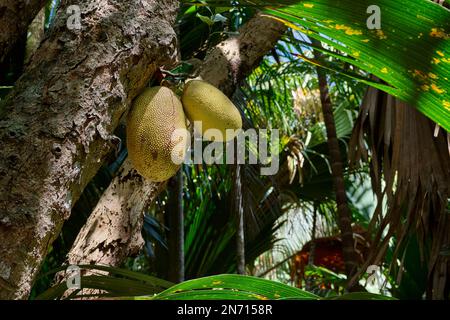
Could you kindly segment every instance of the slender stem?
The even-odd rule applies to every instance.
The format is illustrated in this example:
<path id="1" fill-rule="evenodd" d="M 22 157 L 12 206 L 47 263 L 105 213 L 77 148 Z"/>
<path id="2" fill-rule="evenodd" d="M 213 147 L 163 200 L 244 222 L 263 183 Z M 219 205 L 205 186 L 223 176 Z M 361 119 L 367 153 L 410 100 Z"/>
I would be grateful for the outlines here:
<path id="1" fill-rule="evenodd" d="M 311 242 L 308 259 L 308 266 L 313 266 L 314 264 L 315 257 L 316 241 L 315 242 L 316 234 L 316 230 L 317 210 L 317 204 L 318 203 L 314 202 L 313 207 L 314 207 L 313 216 L 313 221 L 311 237 Z M 312 279 L 310 277 L 306 278 L 305 276 L 305 284 L 306 290 L 311 290 L 313 283 Z"/>
<path id="2" fill-rule="evenodd" d="M 237 263 L 237 274 L 245 274 L 245 247 L 244 224 L 244 219 L 242 199 L 241 171 L 241 166 L 236 160 L 235 173 L 235 206 L 237 222 L 236 243 L 236 247 L 237 255 L 236 253 Z"/>
<path id="3" fill-rule="evenodd" d="M 313 217 L 313 221 L 311 239 L 311 243 L 309 255 L 308 263 L 310 266 L 314 264 L 315 256 L 315 250 L 316 244 L 315 240 L 316 238 L 316 233 L 317 213 L 317 204 L 315 201 L 313 205 L 314 206 Z"/>
<path id="4" fill-rule="evenodd" d="M 169 182 L 172 195 L 170 201 L 168 216 L 170 232 L 169 233 L 168 245 L 169 249 L 169 280 L 176 283 L 184 281 L 185 276 L 184 247 L 184 223 L 183 200 L 183 171 L 181 168 L 175 177 Z"/>

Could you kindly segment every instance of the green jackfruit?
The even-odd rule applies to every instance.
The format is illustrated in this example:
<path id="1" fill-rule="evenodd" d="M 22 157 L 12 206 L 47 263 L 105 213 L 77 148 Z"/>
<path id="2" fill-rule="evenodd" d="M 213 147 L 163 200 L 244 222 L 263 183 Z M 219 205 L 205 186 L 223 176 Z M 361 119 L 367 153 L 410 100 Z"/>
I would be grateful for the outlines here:
<path id="1" fill-rule="evenodd" d="M 186 128 L 186 120 L 182 105 L 180 101 L 173 91 L 166 87 L 153 87 L 147 89 L 135 99 L 131 110 L 127 120 L 127 144 L 129 157 L 133 166 L 143 177 L 156 182 L 164 181 L 175 175 L 179 168 L 185 157 L 188 138 L 188 132 Z"/>
<path id="2" fill-rule="evenodd" d="M 242 128 L 242 119 L 239 111 L 229 98 L 218 89 L 212 85 L 204 81 L 198 80 L 191 80 L 185 84 L 182 98 L 182 102 L 188 117 L 191 122 L 201 122 L 201 131 L 205 139 L 219 141 L 226 141 L 234 138 L 234 135 L 226 135 L 226 129 L 238 130 Z M 209 135 L 205 135 L 205 131 L 211 129 L 216 129 L 220 131 L 222 138 L 215 136 L 213 140 Z"/>

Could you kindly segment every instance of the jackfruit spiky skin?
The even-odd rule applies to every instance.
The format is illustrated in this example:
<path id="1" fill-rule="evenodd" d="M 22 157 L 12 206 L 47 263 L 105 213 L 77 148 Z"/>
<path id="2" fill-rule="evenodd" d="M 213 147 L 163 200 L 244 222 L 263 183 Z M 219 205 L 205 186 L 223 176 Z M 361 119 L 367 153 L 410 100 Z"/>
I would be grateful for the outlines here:
<path id="1" fill-rule="evenodd" d="M 188 117 L 191 122 L 202 121 L 202 133 L 205 139 L 212 140 L 207 136 L 205 136 L 205 131 L 209 129 L 216 129 L 220 131 L 223 139 L 215 137 L 214 141 L 225 141 L 233 139 L 235 135 L 229 136 L 226 135 L 226 130 L 229 129 L 237 130 L 242 128 L 242 119 L 239 111 L 229 98 L 213 85 L 201 80 L 191 80 L 185 84 L 182 99 L 183 106 Z"/>
<path id="2" fill-rule="evenodd" d="M 147 89 L 136 98 L 127 119 L 127 144 L 129 157 L 132 164 L 139 174 L 152 181 L 159 182 L 164 181 L 175 175 L 184 159 L 186 151 L 188 135 L 186 128 L 186 120 L 182 105 L 180 101 L 173 91 L 166 87 L 153 87 Z M 172 158 L 173 153 L 176 160 L 175 163 Z"/>

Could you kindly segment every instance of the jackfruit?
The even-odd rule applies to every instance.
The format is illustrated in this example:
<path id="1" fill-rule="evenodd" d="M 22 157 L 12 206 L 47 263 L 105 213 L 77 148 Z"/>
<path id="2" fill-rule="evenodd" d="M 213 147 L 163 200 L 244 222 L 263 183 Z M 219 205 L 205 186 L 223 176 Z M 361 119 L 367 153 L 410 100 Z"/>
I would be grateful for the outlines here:
<path id="1" fill-rule="evenodd" d="M 129 157 L 132 164 L 139 174 L 152 181 L 159 182 L 164 181 L 175 175 L 179 168 L 185 157 L 188 139 L 188 132 L 186 126 L 186 119 L 181 102 L 172 90 L 166 87 L 153 87 L 147 89 L 136 98 L 127 119 L 127 144 Z"/>
<path id="2" fill-rule="evenodd" d="M 202 80 L 191 80 L 185 84 L 182 97 L 182 101 L 186 114 L 191 122 L 201 122 L 201 132 L 206 140 L 225 141 L 233 139 L 235 135 L 227 135 L 226 132 L 227 129 L 237 130 L 242 128 L 242 119 L 239 111 L 226 95 L 214 86 Z M 220 131 L 219 136 L 212 134 L 214 138 L 204 132 L 210 129 L 215 129 Z"/>

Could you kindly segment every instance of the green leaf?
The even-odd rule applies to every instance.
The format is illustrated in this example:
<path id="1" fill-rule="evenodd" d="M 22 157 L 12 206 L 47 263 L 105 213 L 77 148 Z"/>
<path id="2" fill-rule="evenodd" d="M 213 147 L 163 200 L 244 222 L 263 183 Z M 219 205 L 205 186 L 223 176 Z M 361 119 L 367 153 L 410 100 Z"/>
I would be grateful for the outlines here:
<path id="1" fill-rule="evenodd" d="M 99 265 L 79 265 L 80 269 L 95 270 L 99 270 L 108 272 L 111 274 L 123 276 L 128 278 L 134 280 L 145 282 L 154 286 L 158 286 L 162 288 L 168 288 L 173 285 L 173 283 L 159 278 L 136 272 L 125 269 Z"/>
<path id="2" fill-rule="evenodd" d="M 208 25 L 211 26 L 215 23 L 212 19 L 206 16 L 202 15 L 198 13 L 195 15 L 202 21 Z"/>
<path id="3" fill-rule="evenodd" d="M 160 293 L 158 288 L 145 282 L 123 278 L 119 278 L 107 275 L 97 275 L 81 276 L 81 287 L 100 290 L 103 292 L 96 294 L 79 294 L 81 290 L 75 290 L 67 299 L 84 297 L 97 298 L 103 297 L 110 298 L 144 300 L 318 300 L 320 297 L 300 289 L 277 282 L 249 276 L 227 274 L 223 274 L 186 281 L 176 285 Z M 327 299 L 335 300 L 390 300 L 394 298 L 368 293 L 352 293 Z M 35 299 L 39 300 L 59 299 L 63 296 L 67 288 L 64 282 L 51 288 Z M 126 274 L 140 279 L 136 272 L 114 268 L 116 274 Z M 101 270 L 107 268 L 100 265 Z"/>
<path id="4" fill-rule="evenodd" d="M 65 282 L 54 286 L 48 289 L 36 297 L 35 300 L 51 300 L 58 299 L 63 296 L 63 295 L 67 289 L 67 286 Z"/>
<path id="5" fill-rule="evenodd" d="M 249 276 L 225 274 L 206 277 L 187 281 L 174 286 L 151 298 L 158 300 L 182 300 L 211 299 L 209 300 L 221 299 L 225 300 L 232 299 L 262 300 L 285 299 L 304 299 L 311 300 L 318 299 L 318 296 L 302 290 L 277 282 Z"/>
<path id="6" fill-rule="evenodd" d="M 352 64 L 378 77 L 390 85 L 391 89 L 385 91 L 411 104 L 448 131 L 450 130 L 450 83 L 448 79 L 450 68 L 450 44 L 449 40 L 450 14 L 448 10 L 427 0 L 401 0 L 397 1 L 383 0 L 372 1 L 366 0 L 357 1 L 343 0 L 337 5 L 326 0 L 306 1 L 294 6 L 277 9 L 268 9 L 267 12 L 285 20 L 301 25 L 309 36 L 322 41 L 345 53 L 353 60 Z M 374 3 L 381 8 L 381 30 L 369 30 L 366 25 L 366 21 L 369 16 L 366 12 L 367 8 Z"/>
<path id="7" fill-rule="evenodd" d="M 81 287 L 84 289 L 96 289 L 105 291 L 115 297 L 148 295 L 158 293 L 167 288 L 171 287 L 173 283 L 162 279 L 125 269 L 99 265 L 79 265 L 80 269 L 91 270 L 97 270 L 107 272 L 111 275 L 102 274 L 96 275 L 81 276 Z M 48 300 L 59 299 L 63 296 L 67 289 L 66 282 L 62 282 L 50 288 L 34 299 L 39 300 Z M 46 275 L 65 270 L 67 266 L 63 266 L 46 273 Z M 73 297 L 79 297 L 78 295 Z"/>
<path id="8" fill-rule="evenodd" d="M 227 7 L 216 7 L 215 10 L 216 13 L 219 14 L 229 11 L 234 7 L 225 6 Z"/>
<path id="9" fill-rule="evenodd" d="M 186 15 L 191 14 L 195 12 L 196 12 L 197 9 L 196 6 L 191 6 L 183 13 Z"/>

